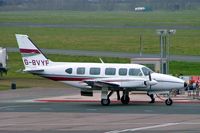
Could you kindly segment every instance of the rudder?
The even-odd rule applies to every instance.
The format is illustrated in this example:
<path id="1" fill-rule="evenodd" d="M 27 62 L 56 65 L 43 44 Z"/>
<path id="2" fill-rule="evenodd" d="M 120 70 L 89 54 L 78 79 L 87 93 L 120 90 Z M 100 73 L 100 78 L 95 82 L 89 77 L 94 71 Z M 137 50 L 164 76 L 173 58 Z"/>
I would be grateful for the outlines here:
<path id="1" fill-rule="evenodd" d="M 51 62 L 42 52 L 31 40 L 27 35 L 16 34 L 16 38 L 22 58 L 25 68 L 26 69 L 33 69 L 39 67 L 45 66 L 49 66 Z"/>

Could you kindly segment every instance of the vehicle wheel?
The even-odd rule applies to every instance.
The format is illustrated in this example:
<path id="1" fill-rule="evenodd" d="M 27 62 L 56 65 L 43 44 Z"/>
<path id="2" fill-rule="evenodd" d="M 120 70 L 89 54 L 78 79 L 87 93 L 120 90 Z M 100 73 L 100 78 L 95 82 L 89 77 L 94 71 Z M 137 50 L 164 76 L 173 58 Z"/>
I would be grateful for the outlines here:
<path id="1" fill-rule="evenodd" d="M 165 104 L 169 106 L 173 104 L 172 98 L 171 100 L 170 98 L 165 100 Z"/>
<path id="2" fill-rule="evenodd" d="M 101 103 L 103 106 L 108 106 L 110 103 L 110 99 L 103 99 L 102 98 Z"/>
<path id="3" fill-rule="evenodd" d="M 124 104 L 128 104 L 130 101 L 130 100 L 129 96 L 124 96 L 124 94 L 121 98 L 121 102 Z"/>

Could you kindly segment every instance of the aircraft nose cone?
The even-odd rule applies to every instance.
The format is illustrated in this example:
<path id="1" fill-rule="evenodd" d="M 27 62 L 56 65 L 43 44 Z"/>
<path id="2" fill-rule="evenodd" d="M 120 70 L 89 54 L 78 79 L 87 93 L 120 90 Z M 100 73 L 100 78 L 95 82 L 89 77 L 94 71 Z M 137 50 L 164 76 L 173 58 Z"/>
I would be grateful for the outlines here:
<path id="1" fill-rule="evenodd" d="M 184 83 L 184 87 L 187 87 L 188 85 L 185 81 Z"/>

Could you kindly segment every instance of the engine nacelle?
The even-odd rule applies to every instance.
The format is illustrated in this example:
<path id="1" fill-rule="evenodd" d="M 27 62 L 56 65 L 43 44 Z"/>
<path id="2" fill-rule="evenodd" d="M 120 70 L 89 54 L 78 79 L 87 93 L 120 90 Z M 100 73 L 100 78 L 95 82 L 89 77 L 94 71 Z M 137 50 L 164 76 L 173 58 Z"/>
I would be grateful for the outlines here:
<path id="1" fill-rule="evenodd" d="M 158 82 L 156 80 L 152 80 L 150 81 L 144 81 L 144 85 L 149 86 L 151 85 L 152 86 L 157 84 Z"/>

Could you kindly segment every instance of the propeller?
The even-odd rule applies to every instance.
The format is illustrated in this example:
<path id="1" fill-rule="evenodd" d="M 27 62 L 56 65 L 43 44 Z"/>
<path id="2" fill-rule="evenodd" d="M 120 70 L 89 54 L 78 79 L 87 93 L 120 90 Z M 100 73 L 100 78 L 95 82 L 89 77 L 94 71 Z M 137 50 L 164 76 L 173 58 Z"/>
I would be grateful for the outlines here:
<path id="1" fill-rule="evenodd" d="M 157 84 L 157 81 L 156 80 L 152 80 L 151 73 L 150 72 L 148 73 L 149 79 L 148 81 L 144 81 L 144 83 L 147 87 L 148 85 L 150 90 L 151 88 L 151 86 Z"/>
<path id="2" fill-rule="evenodd" d="M 148 73 L 149 77 L 149 81 L 152 81 L 151 74 L 150 72 Z"/>
<path id="3" fill-rule="evenodd" d="M 148 73 L 149 77 L 149 81 L 151 82 L 152 81 L 151 74 L 150 72 Z M 150 88 L 148 89 L 151 89 L 151 85 L 150 83 Z"/>

